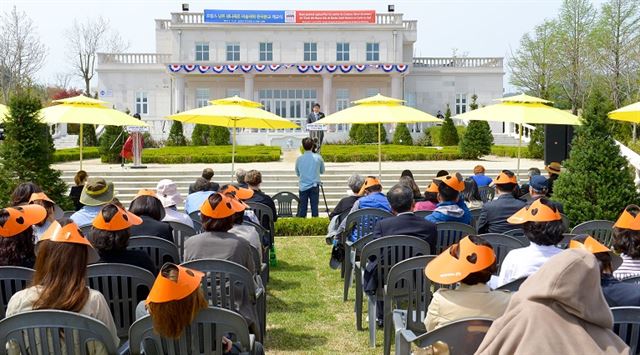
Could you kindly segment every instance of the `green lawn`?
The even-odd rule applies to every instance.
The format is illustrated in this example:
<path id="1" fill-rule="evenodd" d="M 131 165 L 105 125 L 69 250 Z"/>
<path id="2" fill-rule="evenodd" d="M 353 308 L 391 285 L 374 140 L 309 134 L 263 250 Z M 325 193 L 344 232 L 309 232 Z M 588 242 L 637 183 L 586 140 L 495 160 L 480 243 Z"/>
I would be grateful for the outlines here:
<path id="1" fill-rule="evenodd" d="M 355 327 L 354 292 L 352 287 L 347 303 L 342 301 L 342 283 L 339 270 L 331 270 L 328 264 L 330 248 L 321 237 L 278 237 L 276 241 L 278 266 L 272 268 L 270 281 L 268 285 L 268 296 L 267 331 L 265 347 L 268 354 L 382 354 L 383 336 L 381 329 L 377 331 L 377 349 L 370 349 L 368 345 L 368 330 L 366 330 L 366 319 L 362 320 L 366 331 L 357 331 Z M 366 302 L 363 307 L 366 314 Z"/>

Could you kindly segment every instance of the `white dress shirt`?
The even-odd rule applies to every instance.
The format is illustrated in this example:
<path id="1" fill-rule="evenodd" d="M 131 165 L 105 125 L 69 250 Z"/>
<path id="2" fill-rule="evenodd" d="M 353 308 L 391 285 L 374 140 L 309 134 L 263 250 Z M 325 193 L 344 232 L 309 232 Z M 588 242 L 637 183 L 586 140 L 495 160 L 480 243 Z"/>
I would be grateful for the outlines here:
<path id="1" fill-rule="evenodd" d="M 563 251 L 554 245 L 548 246 L 538 245 L 532 242 L 529 246 L 522 248 L 515 249 L 509 252 L 504 259 L 501 265 L 501 270 L 497 280 L 491 280 L 496 283 L 489 286 L 496 288 L 515 280 L 535 273 L 548 259 Z"/>

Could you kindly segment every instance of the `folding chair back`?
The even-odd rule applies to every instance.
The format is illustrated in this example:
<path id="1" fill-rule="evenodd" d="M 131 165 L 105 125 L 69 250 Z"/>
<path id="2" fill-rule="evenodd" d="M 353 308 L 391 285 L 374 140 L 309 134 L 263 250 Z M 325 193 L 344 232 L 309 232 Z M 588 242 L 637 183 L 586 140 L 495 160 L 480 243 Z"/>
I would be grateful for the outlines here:
<path id="1" fill-rule="evenodd" d="M 477 232 L 478 227 L 477 226 L 477 222 L 481 214 L 482 210 L 482 208 L 473 208 L 475 209 L 470 209 L 470 211 L 472 218 L 472 226 Z"/>
<path id="2" fill-rule="evenodd" d="M 444 342 L 449 346 L 449 355 L 459 355 L 474 354 L 482 342 L 492 323 L 492 319 L 482 318 L 468 318 L 449 323 L 440 328 L 424 334 L 413 341 L 414 344 L 423 348 L 433 344 L 438 341 Z"/>
<path id="3" fill-rule="evenodd" d="M 513 237 L 519 238 L 523 238 L 528 241 L 528 240 L 525 235 L 523 229 L 519 228 L 517 228 L 505 232 L 503 233 L 502 234 Z M 526 244 L 529 245 L 529 243 Z"/>
<path id="4" fill-rule="evenodd" d="M 488 233 L 479 235 L 489 242 L 492 246 L 496 255 L 497 261 L 497 272 L 499 273 L 502 262 L 506 256 L 511 250 L 521 248 L 527 246 L 523 240 L 513 237 L 508 236 L 503 234 L 495 233 Z"/>
<path id="5" fill-rule="evenodd" d="M 637 354 L 640 350 L 640 307 L 612 307 L 611 311 L 613 315 L 614 323 L 613 331 L 630 347 L 630 354 Z"/>
<path id="6" fill-rule="evenodd" d="M 133 265 L 113 263 L 101 263 L 97 264 L 89 265 L 87 269 L 87 275 L 89 283 L 89 287 L 102 293 L 108 303 L 118 331 L 118 336 L 127 339 L 129 327 L 134 323 L 136 307 L 140 301 L 145 300 L 156 278 L 149 271 Z"/>
<path id="7" fill-rule="evenodd" d="M 195 229 L 187 225 L 177 222 L 169 222 L 169 224 L 172 228 L 172 231 L 174 243 L 178 247 L 180 257 L 183 258 L 184 256 L 184 243 L 186 239 L 198 233 Z"/>
<path id="8" fill-rule="evenodd" d="M 92 226 L 91 224 L 87 224 L 79 227 L 80 230 L 83 235 L 83 236 L 88 237 L 90 232 L 92 228 Z"/>
<path id="9" fill-rule="evenodd" d="M 571 230 L 571 234 L 587 234 L 595 238 L 601 243 L 605 245 L 610 247 L 612 243 L 612 238 L 613 228 L 614 222 L 609 221 L 605 220 L 594 220 L 590 221 L 584 222 L 576 226 Z"/>
<path id="10" fill-rule="evenodd" d="M 495 189 L 492 187 L 487 186 L 483 186 L 478 188 L 482 200 L 484 204 L 485 203 L 494 199 L 495 193 Z"/>
<path id="11" fill-rule="evenodd" d="M 0 344 L 6 344 L 10 341 L 15 344 L 21 354 L 84 355 L 90 354 L 86 345 L 99 345 L 93 342 L 101 343 L 108 354 L 116 354 L 117 346 L 108 328 L 101 322 L 94 318 L 74 312 L 55 310 L 37 310 L 17 314 L 0 321 Z"/>
<path id="12" fill-rule="evenodd" d="M 424 218 L 433 213 L 433 211 L 419 210 L 421 211 L 414 211 L 414 214 L 419 217 L 422 218 Z"/>
<path id="13" fill-rule="evenodd" d="M 253 353 L 253 342 L 250 336 L 246 322 L 240 315 L 228 310 L 216 307 L 210 307 L 199 312 L 191 325 L 184 330 L 180 338 L 176 339 L 168 339 L 160 337 L 153 329 L 150 315 L 140 319 L 132 325 L 129 334 L 130 353 L 134 355 L 144 354 L 149 355 L 159 355 L 163 354 L 184 355 L 196 354 L 209 355 L 221 355 L 225 352 L 221 337 L 231 335 L 231 341 L 240 343 L 243 353 Z"/>
<path id="14" fill-rule="evenodd" d="M 633 276 L 631 277 L 625 278 L 619 281 L 626 283 L 629 283 L 637 285 L 640 285 L 640 276 Z"/>
<path id="15" fill-rule="evenodd" d="M 528 277 L 523 277 L 516 280 L 510 282 L 497 288 L 497 290 L 509 291 L 513 292 L 517 292 L 522 284 L 527 278 Z"/>
<path id="16" fill-rule="evenodd" d="M 201 217 L 201 215 L 199 209 L 188 214 L 189 216 L 193 221 L 201 223 L 202 222 Z"/>
<path id="17" fill-rule="evenodd" d="M 344 240 L 349 240 L 350 237 L 354 232 L 357 236 L 356 240 L 368 234 L 372 233 L 377 221 L 392 216 L 391 213 L 381 209 L 373 208 L 364 208 L 353 212 L 348 215 L 346 221 L 346 227 L 344 233 Z"/>
<path id="18" fill-rule="evenodd" d="M 17 292 L 26 288 L 31 281 L 33 277 L 34 270 L 29 268 L 14 266 L 0 266 L 0 292 L 1 290 L 0 299 L 0 319 L 4 318 L 6 313 L 6 308 L 11 297 Z"/>
<path id="19" fill-rule="evenodd" d="M 164 263 L 169 262 L 179 264 L 181 259 L 180 256 L 179 251 L 176 245 L 162 238 L 151 236 L 136 236 L 130 238 L 127 249 L 134 250 L 141 250 L 145 252 L 149 255 L 157 270 L 161 268 Z"/>
<path id="20" fill-rule="evenodd" d="M 300 202 L 299 198 L 296 194 L 286 191 L 275 194 L 272 198 L 275 204 L 278 217 L 291 217 L 295 216 L 293 209 L 293 202 L 296 201 L 296 209 Z"/>
<path id="21" fill-rule="evenodd" d="M 275 229 L 274 224 L 274 218 L 272 210 L 268 206 L 261 203 L 253 202 L 248 201 L 247 203 L 252 211 L 253 210 L 261 225 L 263 227 L 267 230 L 267 234 L 269 238 L 263 241 L 263 246 L 269 248 L 273 245 Z"/>
<path id="22" fill-rule="evenodd" d="M 475 235 L 476 233 L 475 228 L 467 224 L 462 223 L 458 222 L 440 222 L 436 224 L 437 232 L 437 236 L 436 249 L 433 254 L 436 255 L 447 249 L 450 245 L 457 242 L 464 237 L 468 235 Z"/>

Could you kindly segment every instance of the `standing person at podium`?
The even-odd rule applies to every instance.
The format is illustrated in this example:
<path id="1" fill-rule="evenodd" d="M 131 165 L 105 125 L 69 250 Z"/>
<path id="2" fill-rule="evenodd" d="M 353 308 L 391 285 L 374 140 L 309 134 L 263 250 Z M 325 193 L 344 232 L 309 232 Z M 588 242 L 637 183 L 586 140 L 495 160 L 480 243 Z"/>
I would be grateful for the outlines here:
<path id="1" fill-rule="evenodd" d="M 321 119 L 325 117 L 324 113 L 320 111 L 320 104 L 316 103 L 313 106 L 312 111 L 307 118 L 307 124 L 312 124 Z M 313 149 L 314 153 L 319 153 L 323 140 L 324 135 L 324 131 L 321 130 L 317 131 L 309 131 L 310 137 L 316 145 L 315 149 Z"/>

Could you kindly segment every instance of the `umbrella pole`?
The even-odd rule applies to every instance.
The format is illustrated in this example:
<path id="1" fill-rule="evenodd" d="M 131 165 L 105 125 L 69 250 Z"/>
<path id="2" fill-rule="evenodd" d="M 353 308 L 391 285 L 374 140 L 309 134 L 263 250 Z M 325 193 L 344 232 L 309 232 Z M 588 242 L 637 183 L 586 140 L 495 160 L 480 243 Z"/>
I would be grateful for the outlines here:
<path id="1" fill-rule="evenodd" d="M 80 170 L 84 169 L 83 168 L 83 124 L 80 124 L 80 128 L 79 132 L 80 136 L 79 143 L 79 152 L 80 166 Z"/>
<path id="2" fill-rule="evenodd" d="M 519 180 L 520 165 L 521 153 L 522 139 L 523 123 L 519 124 L 519 142 L 518 149 L 517 168 L 517 179 Z"/>
<path id="3" fill-rule="evenodd" d="M 232 135 L 232 162 L 231 177 L 231 181 L 233 181 L 233 176 L 235 171 L 234 167 L 235 163 L 235 155 L 236 135 L 236 126 L 237 122 L 238 121 L 234 120 L 234 123 Z"/>
<path id="4" fill-rule="evenodd" d="M 378 147 L 379 165 L 379 179 L 381 179 L 381 123 L 378 123 Z"/>

